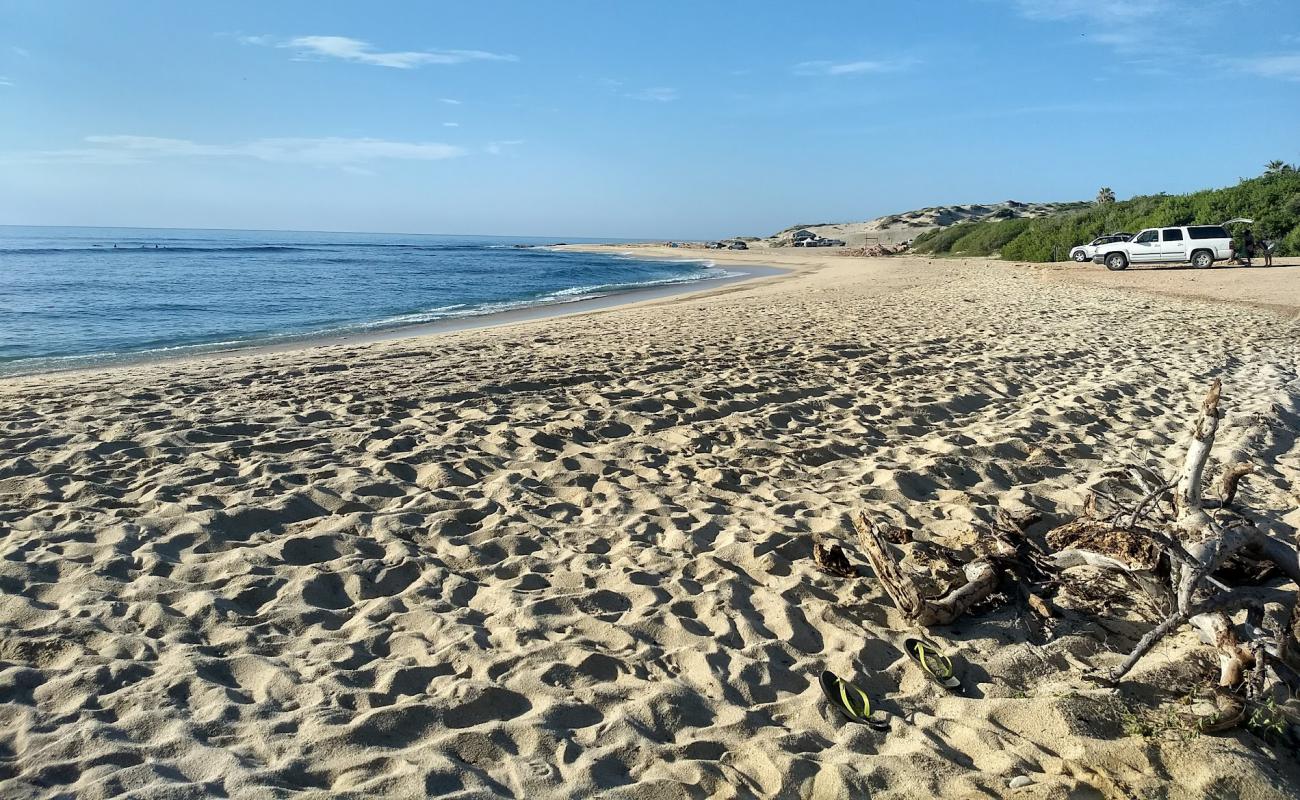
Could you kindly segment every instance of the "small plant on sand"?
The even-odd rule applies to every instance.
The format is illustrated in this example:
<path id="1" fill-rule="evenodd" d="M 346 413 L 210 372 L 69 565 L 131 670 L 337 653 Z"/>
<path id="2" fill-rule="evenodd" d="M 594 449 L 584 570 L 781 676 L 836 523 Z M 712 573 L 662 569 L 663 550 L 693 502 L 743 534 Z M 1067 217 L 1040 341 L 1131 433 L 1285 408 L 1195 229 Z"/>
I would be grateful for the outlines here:
<path id="1" fill-rule="evenodd" d="M 1266 701 L 1259 703 L 1247 721 L 1248 728 L 1265 740 L 1282 737 L 1288 726 L 1288 721 L 1274 698 L 1269 697 Z"/>
<path id="2" fill-rule="evenodd" d="M 1140 709 L 1125 708 L 1121 713 L 1121 728 L 1126 735 L 1133 737 L 1167 739 L 1186 744 L 1200 736 L 1200 729 L 1176 706 L 1185 706 L 1191 703 L 1190 695 L 1174 704 L 1165 705 L 1157 709 L 1138 708 Z"/>

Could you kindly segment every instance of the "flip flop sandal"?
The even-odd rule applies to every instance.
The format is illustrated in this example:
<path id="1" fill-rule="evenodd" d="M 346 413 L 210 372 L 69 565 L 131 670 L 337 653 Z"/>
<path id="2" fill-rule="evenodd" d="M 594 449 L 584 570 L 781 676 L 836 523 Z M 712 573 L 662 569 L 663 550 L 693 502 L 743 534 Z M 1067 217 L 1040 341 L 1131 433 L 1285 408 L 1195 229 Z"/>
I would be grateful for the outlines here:
<path id="1" fill-rule="evenodd" d="M 824 694 L 831 705 L 852 722 L 864 724 L 877 730 L 889 730 L 889 723 L 879 718 L 873 718 L 869 699 L 866 693 L 854 684 L 839 678 L 829 671 L 822 671 L 820 678 L 820 684 Z"/>
<path id="2" fill-rule="evenodd" d="M 949 690 L 958 690 L 961 685 L 955 674 L 951 659 L 941 653 L 935 645 L 922 639 L 916 638 L 910 638 L 905 640 L 903 648 L 907 655 L 921 667 L 925 674 L 939 685 Z"/>

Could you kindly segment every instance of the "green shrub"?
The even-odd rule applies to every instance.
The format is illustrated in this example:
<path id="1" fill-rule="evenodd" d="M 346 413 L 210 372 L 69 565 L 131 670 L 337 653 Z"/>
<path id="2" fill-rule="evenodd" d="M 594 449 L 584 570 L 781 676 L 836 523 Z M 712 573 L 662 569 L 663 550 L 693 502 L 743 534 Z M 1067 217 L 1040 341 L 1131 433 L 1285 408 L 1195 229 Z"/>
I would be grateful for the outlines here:
<path id="1" fill-rule="evenodd" d="M 1257 239 L 1273 238 L 1279 241 L 1278 255 L 1300 255 L 1300 172 L 1286 171 L 1240 181 L 1236 186 L 1181 195 L 1155 194 L 1103 205 L 1089 204 L 1077 210 L 1029 220 L 1019 219 L 964 223 L 919 236 L 913 249 L 923 253 L 989 256 L 999 252 L 1004 259 L 1040 262 L 1067 258 L 1069 250 L 1102 234 L 1123 231 L 1134 233 L 1149 227 L 1196 224 L 1217 224 L 1236 217 L 1253 218 Z"/>

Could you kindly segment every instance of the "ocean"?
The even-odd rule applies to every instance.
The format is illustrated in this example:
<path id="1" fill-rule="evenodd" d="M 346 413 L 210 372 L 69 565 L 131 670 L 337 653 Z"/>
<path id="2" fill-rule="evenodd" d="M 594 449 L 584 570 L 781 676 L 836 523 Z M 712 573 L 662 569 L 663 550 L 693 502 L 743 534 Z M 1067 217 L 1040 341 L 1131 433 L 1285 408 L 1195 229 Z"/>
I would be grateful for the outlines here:
<path id="1" fill-rule="evenodd" d="M 260 231 L 0 226 L 0 374 L 21 374 L 170 355 L 294 341 L 303 338 L 373 332 L 410 325 L 576 301 L 649 287 L 727 277 L 705 260 L 641 260 L 623 256 L 553 251 L 540 246 L 557 240 L 532 238 Z"/>

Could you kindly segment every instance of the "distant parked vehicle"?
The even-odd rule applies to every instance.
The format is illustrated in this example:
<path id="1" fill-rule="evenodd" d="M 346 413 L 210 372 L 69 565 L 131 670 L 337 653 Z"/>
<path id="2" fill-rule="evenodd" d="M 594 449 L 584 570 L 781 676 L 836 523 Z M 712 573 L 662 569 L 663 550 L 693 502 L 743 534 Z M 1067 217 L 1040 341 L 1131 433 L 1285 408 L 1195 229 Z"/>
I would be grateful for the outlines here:
<path id="1" fill-rule="evenodd" d="M 1124 270 L 1131 264 L 1166 263 L 1189 263 L 1198 269 L 1209 268 L 1217 261 L 1228 261 L 1233 257 L 1232 238 L 1223 224 L 1145 229 L 1129 240 L 1099 246 L 1093 256 L 1093 262 L 1105 265 L 1111 271 Z"/>
<path id="2" fill-rule="evenodd" d="M 845 246 L 845 242 L 841 240 L 818 237 L 806 238 L 793 242 L 793 247 L 840 247 Z"/>
<path id="3" fill-rule="evenodd" d="M 1098 237 L 1087 244 L 1075 247 L 1070 252 L 1070 258 L 1079 263 L 1083 263 L 1091 260 L 1100 246 L 1120 242 L 1127 241 L 1132 238 L 1133 234 L 1121 232 L 1110 234 Z"/>
<path id="4" fill-rule="evenodd" d="M 748 246 L 745 242 L 741 241 L 735 241 L 730 243 L 727 247 L 727 249 L 732 250 L 749 250 Z"/>
<path id="5" fill-rule="evenodd" d="M 722 242 L 710 242 L 705 246 L 709 249 L 725 249 L 726 245 Z"/>

